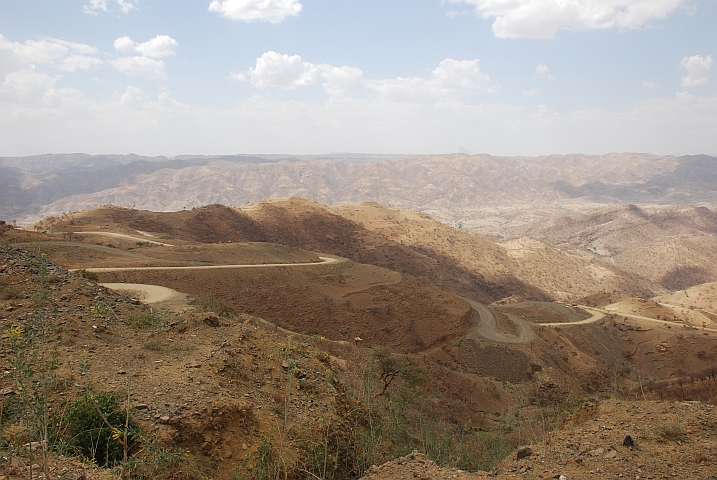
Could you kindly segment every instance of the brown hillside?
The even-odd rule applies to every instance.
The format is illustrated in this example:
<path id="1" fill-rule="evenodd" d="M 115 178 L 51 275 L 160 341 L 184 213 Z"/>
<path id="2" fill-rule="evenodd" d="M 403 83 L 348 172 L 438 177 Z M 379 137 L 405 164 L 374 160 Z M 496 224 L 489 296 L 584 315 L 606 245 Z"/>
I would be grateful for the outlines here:
<path id="1" fill-rule="evenodd" d="M 343 256 L 357 262 L 379 266 L 425 279 L 450 291 L 487 303 L 512 295 L 544 301 L 550 297 L 539 288 L 526 284 L 511 274 L 471 268 L 442 253 L 405 245 L 337 214 L 322 205 L 296 198 L 283 200 L 267 201 L 237 209 L 216 205 L 180 212 L 158 213 L 111 207 L 102 207 L 51 222 L 51 230 L 61 232 L 90 230 L 99 225 L 111 231 L 124 232 L 128 229 L 160 233 L 172 239 L 202 242 L 268 242 L 298 246 L 304 249 Z"/>
<path id="2" fill-rule="evenodd" d="M 538 238 L 560 249 L 592 255 L 670 291 L 688 288 L 692 286 L 717 280 L 717 212 L 706 208 L 690 206 L 682 207 L 641 208 L 631 205 L 603 209 L 589 214 L 571 216 L 534 224 L 520 231 L 522 235 Z"/>
<path id="3" fill-rule="evenodd" d="M 61 220 L 51 227 L 56 231 L 83 230 L 99 225 L 111 230 L 155 232 L 176 240 L 207 242 L 270 242 L 298 246 L 305 249 L 340 255 L 360 263 L 372 264 L 425 279 L 448 290 L 485 303 L 489 303 L 513 295 L 532 300 L 571 299 L 605 291 L 615 291 L 632 295 L 651 296 L 655 293 L 648 282 L 639 283 L 634 276 L 593 258 L 568 254 L 542 244 L 521 240 L 497 244 L 475 234 L 451 228 L 417 212 L 373 203 L 329 208 L 316 203 L 296 198 L 265 201 L 236 208 L 215 205 L 182 212 L 162 213 L 107 207 L 82 212 Z"/>
<path id="4" fill-rule="evenodd" d="M 51 297 L 57 308 L 48 310 L 61 336 L 55 338 L 61 378 L 73 385 L 84 383 L 80 363 L 86 349 L 92 360 L 91 380 L 100 388 L 119 391 L 131 381 L 134 401 L 149 407 L 137 409 L 142 422 L 167 444 L 184 448 L 217 479 L 233 478 L 243 459 L 258 452 L 262 442 L 274 442 L 274 455 L 283 423 L 288 416 L 287 460 L 297 476 L 317 458 L 312 446 L 330 445 L 345 478 L 359 477 L 370 466 L 407 453 L 406 447 L 437 448 L 447 444 L 466 453 L 487 451 L 478 440 L 500 453 L 508 446 L 547 439 L 547 425 L 526 424 L 560 416 L 580 397 L 712 399 L 710 371 L 716 369 L 715 333 L 610 314 L 584 325 L 536 325 L 547 322 L 565 323 L 591 317 L 588 311 L 556 304 L 517 302 L 519 293 L 496 309 L 496 332 L 519 341 L 509 343 L 483 333 L 469 304 L 431 281 L 449 283 L 442 276 L 483 268 L 489 276 L 521 266 L 505 247 L 435 225 L 414 214 L 370 205 L 358 212 L 371 217 L 358 223 L 319 205 L 297 199 L 252 204 L 239 210 L 216 206 L 168 215 L 107 207 L 45 223 L 52 234 L 21 232 L 35 250 L 76 266 L 188 266 L 219 267 L 246 262 L 245 267 L 184 270 L 144 270 L 99 272 L 100 280 L 168 286 L 195 297 L 194 303 L 160 315 L 159 325 L 133 325 L 133 313 L 152 313 L 125 295 L 117 295 L 54 266 Z M 34 258 L 4 247 L 0 270 L 4 297 L 0 305 L 3 328 L 32 326 L 34 308 L 25 300 L 38 292 Z M 381 395 L 382 375 L 371 344 L 381 344 L 396 361 L 408 362 L 405 372 Z M 367 458 L 354 456 L 367 437 L 359 437 L 381 416 L 386 433 Z M 393 265 L 396 270 L 352 261 L 318 263 L 316 258 L 344 248 L 350 254 Z M 475 263 L 455 271 L 443 267 L 441 254 L 456 264 L 470 254 Z M 493 468 L 501 458 L 471 459 L 464 468 Z M 70 237 L 70 231 L 131 233 L 132 239 L 86 233 Z M 529 321 L 531 335 L 520 338 L 514 317 Z M 420 268 L 434 277 L 404 274 L 395 265 Z M 393 215 L 405 215 L 409 230 L 396 229 Z M 458 275 L 448 278 L 460 286 L 466 279 Z M 72 387 L 58 401 L 80 393 Z M 648 301 L 646 316 L 659 306 Z M 303 242 L 317 253 L 295 247 Z M 291 361 L 299 368 L 291 377 Z M 10 353 L 6 336 L 3 354 Z M 458 253 L 451 256 L 451 240 Z M 456 456 L 445 461 L 458 465 Z"/>
<path id="5" fill-rule="evenodd" d="M 462 266 L 468 270 L 481 272 L 485 277 L 497 282 L 502 278 L 513 278 L 546 292 L 554 299 L 567 300 L 601 291 L 617 291 L 634 294 L 650 294 L 649 285 L 640 285 L 635 277 L 599 260 L 569 254 L 534 240 L 523 238 L 497 244 L 472 233 L 449 227 L 436 221 L 421 213 L 394 207 L 387 207 L 372 203 L 358 205 L 334 207 L 334 211 L 385 237 L 416 249 L 429 256 L 438 255 L 449 258 L 456 264 Z"/>

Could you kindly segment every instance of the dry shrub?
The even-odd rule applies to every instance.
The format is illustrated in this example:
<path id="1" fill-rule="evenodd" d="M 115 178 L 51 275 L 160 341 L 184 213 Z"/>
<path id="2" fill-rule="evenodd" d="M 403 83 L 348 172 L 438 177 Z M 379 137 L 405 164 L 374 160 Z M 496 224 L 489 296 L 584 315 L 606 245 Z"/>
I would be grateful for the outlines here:
<path id="1" fill-rule="evenodd" d="M 679 423 L 674 422 L 663 425 L 660 425 L 657 430 L 659 437 L 658 441 L 666 442 L 668 441 L 672 441 L 676 442 L 681 441 L 685 441 L 687 438 L 687 432 L 685 428 Z"/>
<path id="2" fill-rule="evenodd" d="M 22 445 L 30 441 L 31 435 L 26 426 L 21 423 L 6 426 L 2 431 L 0 435 L 0 438 L 11 445 L 18 446 Z"/>

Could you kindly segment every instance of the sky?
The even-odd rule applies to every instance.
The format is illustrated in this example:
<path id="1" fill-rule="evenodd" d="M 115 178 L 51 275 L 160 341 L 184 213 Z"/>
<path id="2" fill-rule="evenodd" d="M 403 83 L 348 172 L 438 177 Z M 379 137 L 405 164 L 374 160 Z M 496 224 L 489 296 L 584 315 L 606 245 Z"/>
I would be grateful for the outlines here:
<path id="1" fill-rule="evenodd" d="M 600 154 L 612 152 L 638 152 L 670 155 L 717 154 L 717 0 L 42 0 L 0 0 L 0 157 L 63 153 L 166 155 L 195 154 L 319 154 L 345 152 L 389 154 L 486 153 L 495 155 Z"/>

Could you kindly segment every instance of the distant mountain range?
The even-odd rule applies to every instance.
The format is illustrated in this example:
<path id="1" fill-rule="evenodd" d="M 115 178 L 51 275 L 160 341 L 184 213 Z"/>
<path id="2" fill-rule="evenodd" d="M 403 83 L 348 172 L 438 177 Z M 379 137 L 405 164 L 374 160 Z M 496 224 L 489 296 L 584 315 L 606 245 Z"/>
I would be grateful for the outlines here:
<path id="1" fill-rule="evenodd" d="M 539 220 L 589 212 L 613 205 L 717 205 L 717 158 L 703 155 L 678 157 L 623 153 L 597 156 L 579 155 L 555 155 L 540 157 L 500 157 L 462 154 L 417 156 L 337 154 L 319 156 L 241 155 L 216 156 L 143 157 L 135 155 L 113 155 L 93 156 L 82 154 L 55 155 L 15 158 L 0 158 L 0 218 L 28 224 L 46 217 L 108 204 L 157 211 L 175 211 L 210 204 L 240 205 L 269 198 L 298 196 L 325 204 L 357 203 L 371 201 L 419 210 L 449 225 L 496 236 L 509 236 L 518 228 Z"/>

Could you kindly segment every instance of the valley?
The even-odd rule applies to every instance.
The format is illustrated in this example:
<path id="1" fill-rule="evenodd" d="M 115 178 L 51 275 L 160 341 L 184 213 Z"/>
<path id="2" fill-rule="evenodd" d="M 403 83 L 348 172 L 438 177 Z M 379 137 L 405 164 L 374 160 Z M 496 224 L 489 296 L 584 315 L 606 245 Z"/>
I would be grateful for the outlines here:
<path id="1" fill-rule="evenodd" d="M 264 445 L 291 438 L 281 456 L 288 473 L 326 468 L 331 450 L 336 478 L 353 478 L 388 460 L 434 444 L 441 435 L 450 435 L 463 460 L 440 460 L 467 470 L 493 470 L 500 479 L 515 471 L 506 456 L 520 445 L 544 442 L 552 429 L 562 428 L 580 403 L 616 398 L 626 402 L 697 400 L 714 403 L 717 399 L 713 373 L 717 367 L 717 318 L 713 317 L 714 283 L 702 283 L 678 290 L 637 268 L 631 269 L 583 246 L 581 234 L 569 245 L 555 241 L 568 223 L 549 224 L 537 238 L 492 239 L 439 223 L 421 212 L 372 203 L 328 206 L 294 197 L 232 207 L 214 205 L 176 212 L 154 212 L 108 206 L 47 219 L 31 230 L 3 229 L 3 292 L 16 292 L 18 288 L 46 289 L 58 320 L 54 348 L 61 365 L 54 374 L 71 386 L 55 402 L 81 395 L 83 383 L 104 390 L 131 389 L 129 406 L 137 406 L 137 421 L 167 448 L 185 448 L 192 468 L 209 469 L 215 479 L 257 474 Z M 0 319 L 6 327 L 35 328 L 32 304 L 7 293 Z M 32 280 L 43 257 L 51 264 L 53 282 Z M 372 414 L 387 432 L 364 450 L 369 437 Z M 311 456 L 310 444 L 325 444 L 326 461 Z M 709 222 L 687 234 L 710 240 Z M 623 245 L 644 244 L 645 234 L 624 238 Z M 608 244 L 617 228 L 595 236 Z M 682 256 L 670 256 L 666 261 L 681 269 Z M 705 473 L 712 464 L 701 460 L 694 468 Z M 704 277 L 688 277 L 687 283 L 712 278 L 708 267 Z M 86 374 L 81 373 L 86 358 L 93 364 Z M 576 465 L 576 474 L 595 479 Z M 421 430 L 424 421 L 431 422 L 431 431 Z M 216 416 L 228 419 L 220 427 Z"/>

